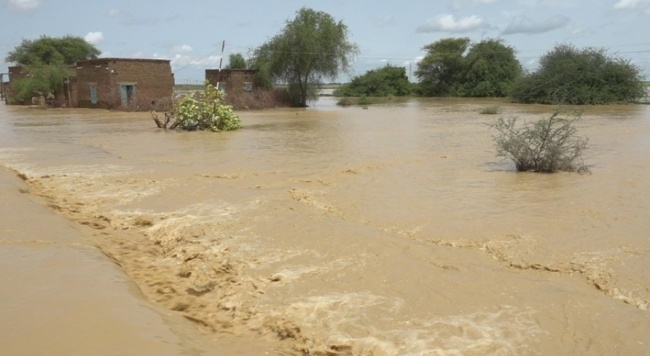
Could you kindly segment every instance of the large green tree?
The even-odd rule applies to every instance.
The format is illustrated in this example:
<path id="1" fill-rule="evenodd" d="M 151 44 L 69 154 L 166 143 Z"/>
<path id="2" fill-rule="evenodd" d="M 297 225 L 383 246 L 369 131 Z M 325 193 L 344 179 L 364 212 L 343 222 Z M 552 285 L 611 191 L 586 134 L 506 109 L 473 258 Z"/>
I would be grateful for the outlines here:
<path id="1" fill-rule="evenodd" d="M 415 74 L 418 78 L 420 90 L 423 95 L 434 96 L 502 97 L 508 95 L 513 82 L 521 76 L 522 70 L 521 66 L 515 55 L 515 50 L 498 39 L 488 39 L 472 44 L 468 38 L 446 38 L 425 46 L 427 53 L 418 66 Z"/>
<path id="2" fill-rule="evenodd" d="M 418 63 L 415 75 L 419 79 L 420 89 L 423 95 L 438 96 L 457 95 L 456 91 L 462 77 L 464 65 L 464 54 L 467 50 L 470 43 L 470 38 L 446 38 L 430 44 L 423 48 L 427 53 L 422 60 Z"/>
<path id="3" fill-rule="evenodd" d="M 74 74 L 70 66 L 79 60 L 94 59 L 101 53 L 97 48 L 80 37 L 66 36 L 59 38 L 43 36 L 36 40 L 30 40 L 24 39 L 14 50 L 10 51 L 5 59 L 6 62 L 14 63 L 23 67 L 24 78 L 11 82 L 14 89 L 13 100 L 19 102 L 29 102 L 33 96 L 57 97 L 63 91 L 65 79 Z"/>
<path id="4" fill-rule="evenodd" d="M 509 94 L 512 83 L 521 75 L 522 71 L 520 63 L 516 57 L 515 50 L 511 47 L 504 44 L 502 40 L 498 39 L 487 39 L 472 45 L 464 59 L 464 67 L 462 79 L 462 96 L 477 97 L 503 97 Z"/>
<path id="5" fill-rule="evenodd" d="M 281 32 L 259 47 L 254 51 L 251 63 L 254 68 L 258 69 L 261 76 L 268 76 L 268 80 L 275 82 L 282 82 L 288 84 L 288 90 L 290 98 L 295 106 L 306 106 L 307 102 L 316 98 L 316 87 L 326 79 L 335 80 L 341 71 L 347 71 L 351 64 L 353 57 L 357 52 L 357 46 L 348 40 L 348 28 L 342 21 L 337 21 L 327 13 L 306 8 L 301 8 L 296 14 L 295 18 L 287 21 Z"/>
<path id="6" fill-rule="evenodd" d="M 534 72 L 526 74 L 513 85 L 511 95 L 516 101 L 526 103 L 565 104 L 601 104 L 634 102 L 646 96 L 646 88 L 644 84 L 644 78 L 639 68 L 626 59 L 609 55 L 604 49 L 592 48 L 578 49 L 571 45 L 562 44 L 545 54 L 540 60 L 539 68 Z"/>
<path id="7" fill-rule="evenodd" d="M 36 40 L 32 40 L 24 39 L 14 50 L 9 52 L 4 61 L 23 66 L 39 64 L 62 64 L 73 65 L 77 60 L 96 59 L 101 53 L 95 46 L 87 42 L 82 38 L 68 35 L 60 38 L 56 38 L 43 36 Z"/>

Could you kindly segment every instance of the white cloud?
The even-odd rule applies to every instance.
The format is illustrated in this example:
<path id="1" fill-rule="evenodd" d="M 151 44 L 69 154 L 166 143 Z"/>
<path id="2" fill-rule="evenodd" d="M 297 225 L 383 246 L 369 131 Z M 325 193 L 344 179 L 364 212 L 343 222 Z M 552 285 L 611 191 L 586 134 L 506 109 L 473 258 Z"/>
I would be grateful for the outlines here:
<path id="1" fill-rule="evenodd" d="M 422 25 L 417 28 L 417 32 L 467 32 L 488 26 L 488 24 L 481 18 L 474 15 L 468 17 L 457 19 L 451 14 L 447 14 L 428 21 L 426 25 Z"/>
<path id="2" fill-rule="evenodd" d="M 7 5 L 10 10 L 21 11 L 32 11 L 37 9 L 42 6 L 42 2 L 39 0 L 8 0 Z"/>
<path id="3" fill-rule="evenodd" d="M 88 32 L 90 33 L 86 34 L 84 38 L 86 42 L 87 42 L 91 44 L 96 45 L 100 43 L 104 40 L 104 37 L 102 32 Z"/>
<path id="4" fill-rule="evenodd" d="M 172 51 L 175 53 L 188 53 L 193 51 L 193 49 L 190 45 L 184 44 L 181 45 L 173 46 Z"/>
<path id="5" fill-rule="evenodd" d="M 616 10 L 623 10 L 621 11 L 629 10 L 633 10 L 640 9 L 644 10 L 644 14 L 650 14 L 650 0 L 620 0 L 612 7 Z"/>
<path id="6" fill-rule="evenodd" d="M 557 29 L 562 28 L 568 25 L 570 21 L 566 16 L 558 15 L 546 19 L 542 21 L 536 21 L 524 16 L 519 16 L 515 17 L 502 33 L 504 35 L 517 34 L 521 33 L 528 34 L 536 34 L 548 32 Z"/>
<path id="7" fill-rule="evenodd" d="M 106 16 L 111 17 L 115 17 L 119 15 L 119 10 L 115 9 L 113 9 L 109 10 L 106 14 Z"/>
<path id="8" fill-rule="evenodd" d="M 614 5 L 614 9 L 621 10 L 632 9 L 636 8 L 639 4 L 639 0 L 620 0 Z"/>

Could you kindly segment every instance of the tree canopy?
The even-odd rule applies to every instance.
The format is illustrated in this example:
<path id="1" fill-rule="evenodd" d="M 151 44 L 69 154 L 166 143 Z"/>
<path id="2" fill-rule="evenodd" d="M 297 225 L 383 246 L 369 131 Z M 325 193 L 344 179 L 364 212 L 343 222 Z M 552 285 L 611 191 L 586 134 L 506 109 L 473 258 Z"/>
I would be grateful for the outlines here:
<path id="1" fill-rule="evenodd" d="M 605 49 L 590 48 L 578 49 L 571 45 L 562 44 L 557 46 L 542 57 L 537 71 L 525 75 L 513 85 L 511 95 L 514 100 L 525 103 L 562 104 L 600 104 L 634 102 L 646 96 L 646 90 L 643 77 L 640 69 L 628 60 L 608 55 Z"/>
<path id="2" fill-rule="evenodd" d="M 425 46 L 427 53 L 419 64 L 415 73 L 419 80 L 420 90 L 423 95 L 436 96 L 500 97 L 508 95 L 511 85 L 522 73 L 521 65 L 516 58 L 514 49 L 506 45 L 499 39 L 489 39 L 471 44 L 469 38 L 446 38 Z"/>
<path id="3" fill-rule="evenodd" d="M 460 94 L 463 96 L 476 97 L 503 97 L 509 94 L 512 83 L 521 75 L 522 71 L 520 63 L 517 59 L 513 48 L 505 45 L 501 39 L 487 39 L 472 45 L 464 59 L 464 71 L 462 79 L 462 90 Z"/>
<path id="4" fill-rule="evenodd" d="M 43 64 L 47 65 L 60 63 L 68 65 L 73 65 L 77 60 L 96 59 L 101 53 L 97 48 L 80 37 L 68 36 L 57 38 L 42 36 L 36 40 L 23 39 L 20 45 L 13 50 L 9 52 L 4 61 L 23 66 L 39 64 Z"/>
<path id="5" fill-rule="evenodd" d="M 295 106 L 306 106 L 308 101 L 316 98 L 316 88 L 325 79 L 335 80 L 340 72 L 348 70 L 354 55 L 357 53 L 357 46 L 348 40 L 348 28 L 342 21 L 337 21 L 327 13 L 306 8 L 302 8 L 296 12 L 295 18 L 287 21 L 281 32 L 259 47 L 254 51 L 251 63 L 261 77 L 267 76 L 272 82 L 282 82 L 288 84 L 289 95 Z"/>
<path id="6" fill-rule="evenodd" d="M 35 40 L 24 39 L 14 50 L 10 51 L 4 61 L 14 63 L 23 67 L 24 78 L 15 81 L 13 100 L 20 102 L 28 102 L 33 96 L 56 97 L 63 91 L 65 78 L 74 74 L 70 66 L 79 60 L 94 59 L 102 52 L 80 37 L 67 36 L 59 38 L 43 36 Z"/>
<path id="7" fill-rule="evenodd" d="M 415 73 L 420 82 L 420 87 L 422 94 L 433 96 L 456 95 L 455 91 L 462 76 L 464 64 L 463 63 L 464 55 L 470 43 L 470 38 L 446 38 L 428 45 L 423 48 L 427 53 L 423 59 L 418 64 Z"/>
<path id="8" fill-rule="evenodd" d="M 231 53 L 229 57 L 229 62 L 226 68 L 229 69 L 245 69 L 247 68 L 247 64 L 245 59 L 243 55 L 239 53 Z"/>
<path id="9" fill-rule="evenodd" d="M 385 67 L 369 71 L 361 76 L 354 77 L 351 82 L 342 86 L 335 91 L 334 95 L 339 96 L 373 96 L 377 97 L 394 96 L 402 96 L 412 94 L 412 86 L 407 77 L 405 68 L 386 65 Z"/>

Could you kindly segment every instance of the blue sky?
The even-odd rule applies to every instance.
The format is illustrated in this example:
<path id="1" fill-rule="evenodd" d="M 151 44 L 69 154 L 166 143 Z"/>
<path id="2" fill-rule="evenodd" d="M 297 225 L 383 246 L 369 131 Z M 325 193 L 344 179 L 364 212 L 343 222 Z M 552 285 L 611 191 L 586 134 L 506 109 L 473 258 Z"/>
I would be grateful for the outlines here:
<path id="1" fill-rule="evenodd" d="M 443 38 L 468 37 L 473 41 L 489 38 L 500 38 L 515 49 L 524 67 L 534 69 L 539 58 L 558 44 L 572 44 L 579 48 L 588 47 L 607 48 L 610 54 L 626 58 L 642 68 L 644 74 L 650 78 L 650 0 L 442 0 L 404 0 L 400 1 L 356 0 L 301 1 L 291 0 L 244 0 L 234 1 L 200 0 L 169 1 L 161 0 L 0 0 L 0 59 L 3 63 L 6 55 L 24 39 L 36 39 L 42 35 L 54 37 L 69 35 L 83 37 L 102 51 L 102 57 L 153 58 L 170 59 L 177 83 L 202 81 L 205 69 L 218 68 L 222 41 L 225 41 L 224 66 L 230 53 L 237 52 L 247 56 L 250 50 L 260 45 L 279 32 L 302 6 L 328 13 L 348 26 L 351 40 L 359 46 L 360 52 L 355 61 L 353 76 L 389 63 L 415 71 L 417 61 L 424 55 L 422 47 Z M 0 64 L 0 72 L 5 72 L 9 63 Z M 340 80 L 350 79 L 346 74 Z"/>

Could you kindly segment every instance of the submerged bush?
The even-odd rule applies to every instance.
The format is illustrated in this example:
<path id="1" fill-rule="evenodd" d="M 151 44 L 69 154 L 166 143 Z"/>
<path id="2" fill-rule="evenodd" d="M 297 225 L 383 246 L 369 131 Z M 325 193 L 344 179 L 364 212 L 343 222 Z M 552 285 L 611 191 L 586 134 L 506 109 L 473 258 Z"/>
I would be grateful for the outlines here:
<path id="1" fill-rule="evenodd" d="M 169 128 L 179 128 L 192 131 L 195 130 L 226 131 L 239 129 L 241 125 L 239 117 L 234 111 L 232 106 L 224 104 L 225 96 L 225 92 L 219 90 L 213 85 L 206 83 L 204 90 L 196 93 L 185 95 L 174 107 L 172 111 L 165 114 L 166 119 L 164 123 L 159 120 L 155 112 L 152 113 L 155 123 L 161 128 L 167 128 L 171 121 Z"/>
<path id="2" fill-rule="evenodd" d="M 524 103 L 587 105 L 637 102 L 646 97 L 646 89 L 641 69 L 629 60 L 608 54 L 606 50 L 593 48 L 579 49 L 569 45 L 558 45 L 540 59 L 540 65 L 538 70 L 523 76 L 513 84 L 510 95 L 516 102 Z"/>
<path id="3" fill-rule="evenodd" d="M 577 135 L 577 130 L 573 125 L 579 118 L 579 114 L 571 119 L 562 118 L 559 111 L 555 111 L 549 118 L 544 118 L 534 122 L 527 122 L 522 125 L 518 125 L 518 119 L 514 117 L 509 119 L 500 118 L 495 124 L 489 125 L 498 132 L 494 137 L 498 157 L 510 159 L 514 162 L 518 171 L 529 171 L 547 173 L 551 173 L 559 171 L 576 172 L 589 172 L 589 168 L 583 163 L 582 152 L 587 147 L 588 139 Z"/>
<path id="4" fill-rule="evenodd" d="M 366 96 L 377 97 L 400 96 L 406 96 L 412 94 L 414 90 L 414 86 L 409 82 L 405 68 L 386 65 L 385 67 L 368 71 L 364 75 L 353 78 L 350 83 L 343 85 L 335 90 L 333 95 L 339 97 L 353 97 Z"/>

